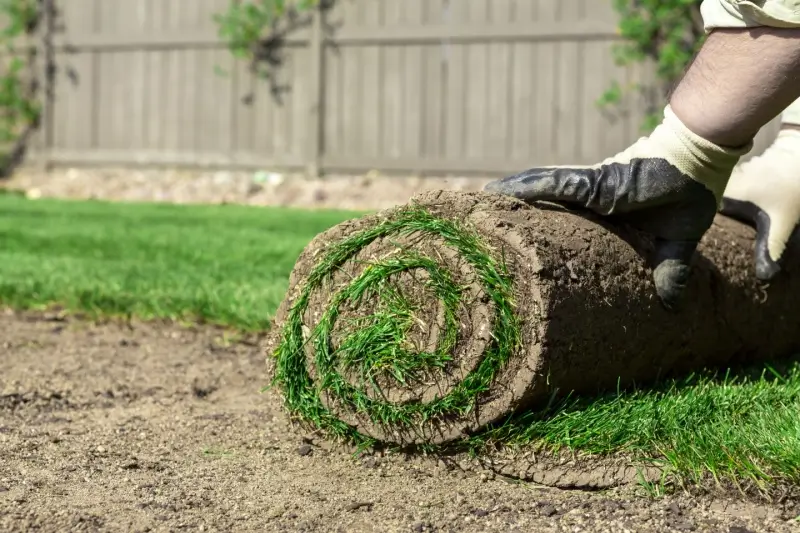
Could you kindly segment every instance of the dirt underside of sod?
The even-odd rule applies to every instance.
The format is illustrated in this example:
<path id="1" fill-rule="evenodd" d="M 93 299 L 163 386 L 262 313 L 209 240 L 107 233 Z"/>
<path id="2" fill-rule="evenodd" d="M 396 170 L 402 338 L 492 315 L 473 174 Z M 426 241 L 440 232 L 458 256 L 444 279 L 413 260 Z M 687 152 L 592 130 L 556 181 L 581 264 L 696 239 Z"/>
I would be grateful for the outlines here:
<path id="1" fill-rule="evenodd" d="M 618 471 L 623 459 L 565 464 L 540 463 L 554 486 L 513 482 L 463 455 L 439 458 L 370 451 L 359 456 L 302 433 L 288 425 L 277 395 L 258 392 L 266 380 L 262 339 L 231 336 L 221 329 L 148 323 L 93 323 L 53 316 L 0 311 L 0 531 L 159 531 L 173 530 L 359 531 L 684 531 L 735 532 L 798 531 L 799 502 L 790 498 L 769 504 L 728 495 L 678 493 L 651 500 L 636 484 L 616 481 L 603 488 L 603 472 Z M 575 489 L 588 478 L 596 480 L 594 490 Z"/>

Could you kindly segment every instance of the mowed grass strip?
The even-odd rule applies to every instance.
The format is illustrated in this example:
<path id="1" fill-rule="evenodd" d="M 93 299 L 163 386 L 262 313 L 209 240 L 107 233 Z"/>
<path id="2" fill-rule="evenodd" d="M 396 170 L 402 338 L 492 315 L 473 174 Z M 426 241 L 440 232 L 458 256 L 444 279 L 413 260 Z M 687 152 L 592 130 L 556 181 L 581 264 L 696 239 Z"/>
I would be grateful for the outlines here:
<path id="1" fill-rule="evenodd" d="M 179 206 L 164 204 L 119 204 L 46 200 L 29 201 L 16 196 L 0 194 L 0 303 L 25 310 L 53 305 L 99 315 L 131 315 L 143 318 L 178 318 L 199 319 L 247 330 L 265 329 L 285 293 L 289 274 L 299 253 L 317 233 L 360 213 L 229 206 Z M 700 376 L 682 382 L 666 383 L 657 389 L 570 400 L 545 412 L 525 414 L 468 443 L 476 450 L 497 443 L 560 451 L 581 451 L 600 455 L 621 453 L 658 461 L 680 480 L 688 482 L 736 484 L 769 492 L 777 487 L 800 484 L 800 366 L 788 364 L 776 371 L 760 369 L 723 376 Z"/>
<path id="2" fill-rule="evenodd" d="M 521 414 L 472 441 L 475 450 L 494 444 L 535 448 L 551 452 L 578 451 L 601 456 L 622 453 L 665 469 L 667 481 L 687 485 L 718 486 L 769 495 L 800 484 L 800 365 L 795 361 L 784 361 L 778 367 L 742 368 L 731 371 L 699 374 L 679 381 L 670 381 L 649 389 L 617 393 L 598 398 L 578 398 L 566 400 L 546 411 Z"/>
<path id="3" fill-rule="evenodd" d="M 29 309 L 57 305 L 69 310 L 97 315 L 133 315 L 144 318 L 195 319 L 251 330 L 266 329 L 288 286 L 288 276 L 300 252 L 316 234 L 359 213 L 326 211 L 318 212 L 277 208 L 268 209 L 242 206 L 186 206 L 163 204 L 136 204 L 43 200 L 31 201 L 11 195 L 0 195 L 0 303 L 13 307 Z"/>

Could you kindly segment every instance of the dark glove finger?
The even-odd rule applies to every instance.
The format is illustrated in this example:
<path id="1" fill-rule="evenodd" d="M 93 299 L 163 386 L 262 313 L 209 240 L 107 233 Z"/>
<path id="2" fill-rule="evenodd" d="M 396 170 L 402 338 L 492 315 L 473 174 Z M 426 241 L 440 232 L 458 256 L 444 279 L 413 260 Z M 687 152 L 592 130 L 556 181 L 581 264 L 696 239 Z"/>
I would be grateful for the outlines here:
<path id="1" fill-rule="evenodd" d="M 679 310 L 683 302 L 683 296 L 691 274 L 691 263 L 699 241 L 673 241 L 657 239 L 655 248 L 653 278 L 657 293 L 666 308 L 670 310 Z"/>
<path id="2" fill-rule="evenodd" d="M 605 167 L 579 169 L 546 167 L 530 169 L 515 175 L 491 182 L 485 186 L 484 191 L 511 196 L 529 203 L 537 201 L 548 201 L 569 203 L 592 209 L 603 214 L 613 212 L 615 193 L 619 181 L 614 173 L 604 172 Z"/>
<path id="3" fill-rule="evenodd" d="M 617 162 L 582 168 L 554 167 L 534 168 L 515 175 L 491 182 L 483 190 L 515 197 L 529 203 L 536 201 L 549 201 L 580 205 L 602 215 L 633 212 L 673 204 L 691 204 L 697 213 L 716 213 L 716 201 L 713 193 L 702 184 L 688 177 L 664 159 L 653 158 L 649 159 L 633 159 L 626 163 Z M 668 224 L 671 217 L 667 215 L 661 222 Z"/>
<path id="4" fill-rule="evenodd" d="M 781 270 L 779 263 L 773 260 L 770 255 L 768 246 L 771 223 L 770 218 L 765 212 L 753 203 L 723 197 L 722 205 L 720 212 L 724 215 L 747 224 L 756 229 L 755 262 L 756 277 L 763 281 L 768 281 L 774 278 Z"/>

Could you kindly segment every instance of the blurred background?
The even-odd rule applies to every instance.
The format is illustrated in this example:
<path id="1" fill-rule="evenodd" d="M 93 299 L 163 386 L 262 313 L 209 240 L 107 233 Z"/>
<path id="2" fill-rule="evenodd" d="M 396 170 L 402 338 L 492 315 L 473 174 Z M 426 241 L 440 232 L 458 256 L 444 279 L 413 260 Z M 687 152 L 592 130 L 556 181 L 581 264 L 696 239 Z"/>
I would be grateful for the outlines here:
<path id="1" fill-rule="evenodd" d="M 2 187 L 22 190 L 30 197 L 52 196 L 86 198 L 372 209 L 404 202 L 415 192 L 435 188 L 479 190 L 488 179 L 539 165 L 597 162 L 623 149 L 644 133 L 663 104 L 667 87 L 698 41 L 697 1 L 630 2 L 615 0 L 342 0 L 331 1 L 131 0 L 2 0 L 6 50 L 0 90 L 4 151 Z M 775 126 L 764 129 L 752 154 L 760 153 L 775 135 Z M 639 48 L 626 54 L 619 47 L 633 36 Z M 650 4 L 659 4 L 660 20 Z"/>

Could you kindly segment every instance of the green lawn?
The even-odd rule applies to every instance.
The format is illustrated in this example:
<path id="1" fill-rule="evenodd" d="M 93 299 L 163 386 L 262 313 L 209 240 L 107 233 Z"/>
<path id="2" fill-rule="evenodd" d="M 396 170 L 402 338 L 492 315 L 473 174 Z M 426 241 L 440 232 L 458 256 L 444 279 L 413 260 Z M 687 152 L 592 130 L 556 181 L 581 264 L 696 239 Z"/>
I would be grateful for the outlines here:
<path id="1" fill-rule="evenodd" d="M 0 195 L 0 301 L 14 307 L 28 308 L 55 303 L 68 309 L 104 314 L 131 314 L 148 318 L 194 318 L 249 329 L 265 328 L 286 290 L 289 272 L 302 248 L 319 232 L 357 214 L 342 212 L 310 212 L 277 208 L 263 209 L 240 206 L 180 206 L 165 204 L 113 204 L 97 202 L 29 201 L 9 195 Z"/>
<path id="2" fill-rule="evenodd" d="M 70 310 L 151 318 L 196 318 L 249 330 L 266 328 L 286 289 L 288 275 L 301 249 L 319 232 L 357 213 L 229 206 L 193 206 L 117 204 L 44 200 L 32 201 L 0 193 L 0 303 L 26 309 L 58 305 Z M 601 454 L 622 452 L 660 460 L 680 479 L 694 481 L 713 479 L 764 489 L 800 483 L 800 372 L 795 364 L 777 372 L 755 369 L 754 374 L 718 379 L 706 376 L 652 390 L 592 399 L 581 399 L 545 413 L 530 413 L 473 442 L 477 448 L 488 441 L 584 451 Z"/>

